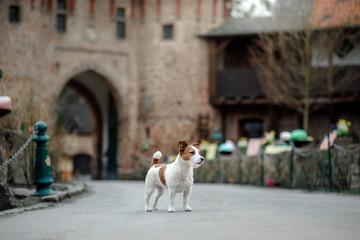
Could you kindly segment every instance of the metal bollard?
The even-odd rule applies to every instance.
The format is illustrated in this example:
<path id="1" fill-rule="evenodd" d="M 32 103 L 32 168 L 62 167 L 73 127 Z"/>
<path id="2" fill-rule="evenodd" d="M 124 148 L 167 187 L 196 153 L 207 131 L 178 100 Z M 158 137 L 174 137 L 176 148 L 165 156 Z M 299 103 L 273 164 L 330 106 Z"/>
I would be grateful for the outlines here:
<path id="1" fill-rule="evenodd" d="M 330 137 L 330 133 L 327 133 L 328 143 L 328 157 L 329 173 L 329 189 L 331 193 L 333 191 L 332 172 L 332 161 L 331 150 Z"/>
<path id="2" fill-rule="evenodd" d="M 242 153 L 240 149 L 238 149 L 238 178 L 237 180 L 238 184 L 242 184 Z"/>
<path id="3" fill-rule="evenodd" d="M 221 171 L 221 162 L 219 149 L 217 149 L 216 152 L 216 165 L 217 163 L 216 172 L 216 181 L 217 183 L 221 183 L 222 182 Z"/>
<path id="4" fill-rule="evenodd" d="M 293 142 L 291 142 L 291 150 L 290 157 L 289 174 L 289 188 L 292 189 L 293 182 L 293 178 L 294 162 L 294 149 L 295 147 Z"/>
<path id="5" fill-rule="evenodd" d="M 260 148 L 260 186 L 264 187 L 262 186 L 264 186 L 264 152 L 265 148 L 266 147 L 262 146 Z"/>
<path id="6" fill-rule="evenodd" d="M 47 127 L 46 123 L 40 121 L 35 124 L 34 128 L 37 133 L 36 137 L 34 137 L 33 141 L 36 142 L 36 149 L 35 170 L 35 174 L 34 183 L 37 187 L 36 192 L 32 195 L 38 196 L 49 195 L 55 193 L 50 187 L 53 182 L 51 167 L 51 161 L 48 155 L 48 151 L 46 143 L 50 138 L 46 134 Z"/>

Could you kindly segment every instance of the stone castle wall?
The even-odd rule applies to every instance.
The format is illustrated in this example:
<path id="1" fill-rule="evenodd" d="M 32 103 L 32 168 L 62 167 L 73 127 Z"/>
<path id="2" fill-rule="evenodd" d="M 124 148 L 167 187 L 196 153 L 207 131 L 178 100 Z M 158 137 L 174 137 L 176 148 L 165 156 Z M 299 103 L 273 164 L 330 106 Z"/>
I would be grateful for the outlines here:
<path id="1" fill-rule="evenodd" d="M 56 0 L 52 1 L 51 9 L 48 9 L 48 1 L 2 0 L 0 4 L 0 68 L 9 75 L 5 93 L 20 103 L 26 99 L 21 93 L 26 89 L 34 89 L 39 101 L 44 102 L 43 119 L 48 123 L 50 134 L 54 128 L 56 116 L 55 111 L 56 100 L 67 82 L 79 73 L 90 70 L 104 77 L 104 85 L 114 96 L 119 113 L 118 148 L 118 172 L 134 167 L 135 159 L 144 156 L 152 155 L 152 150 L 157 149 L 163 150 L 166 154 L 176 151 L 178 140 L 198 141 L 197 130 L 197 120 L 199 114 L 211 115 L 212 125 L 216 125 L 216 114 L 210 105 L 208 99 L 208 53 L 206 41 L 198 38 L 197 34 L 204 33 L 224 22 L 224 1 L 216 1 L 174 0 L 168 1 L 147 0 L 143 1 L 115 0 L 113 6 L 126 8 L 126 39 L 116 39 L 116 19 L 110 15 L 110 1 L 95 1 L 95 13 L 91 16 L 89 1 L 85 0 L 71 1 L 75 4 L 73 11 L 67 11 L 67 28 L 65 33 L 57 33 L 56 28 Z M 14 24 L 9 22 L 9 5 L 21 6 L 20 23 Z M 174 39 L 165 41 L 162 37 L 162 28 L 164 24 L 174 24 Z M 150 130 L 149 141 L 150 147 L 148 151 L 142 151 L 142 144 L 146 138 L 146 127 Z M 158 4 L 161 3 L 160 12 Z"/>
<path id="2" fill-rule="evenodd" d="M 213 1 L 202 1 L 201 14 L 197 9 L 197 1 L 186 0 L 181 2 L 181 10 L 178 17 L 176 10 L 176 1 L 163 1 L 164 5 L 162 9 L 161 16 L 157 16 L 156 11 L 147 11 L 144 23 L 140 25 L 141 46 L 139 63 L 140 101 L 140 120 L 139 139 L 144 139 L 146 135 L 146 128 L 150 128 L 150 153 L 156 149 L 161 147 L 165 154 L 173 153 L 177 151 L 179 140 L 198 141 L 197 126 L 199 114 L 208 115 L 214 120 L 214 112 L 209 103 L 208 92 L 208 47 L 206 41 L 199 38 L 197 34 L 205 33 L 217 26 L 224 21 L 222 13 L 223 8 L 222 1 L 217 1 L 216 10 L 218 16 L 213 17 Z M 174 27 L 174 39 L 168 40 L 162 38 L 162 26 L 171 23 Z M 156 0 L 148 1 L 150 10 L 156 4 Z"/>

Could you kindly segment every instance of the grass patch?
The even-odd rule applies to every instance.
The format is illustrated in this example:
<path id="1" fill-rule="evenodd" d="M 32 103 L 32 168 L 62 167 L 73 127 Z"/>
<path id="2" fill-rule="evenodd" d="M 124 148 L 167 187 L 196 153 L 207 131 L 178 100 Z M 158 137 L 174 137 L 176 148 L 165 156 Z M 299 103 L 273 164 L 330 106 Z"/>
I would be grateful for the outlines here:
<path id="1" fill-rule="evenodd" d="M 50 207 L 54 207 L 55 205 L 55 203 L 50 203 L 45 206 L 44 205 L 36 207 L 32 207 L 30 208 L 24 209 L 25 212 L 29 212 L 43 209 Z"/>

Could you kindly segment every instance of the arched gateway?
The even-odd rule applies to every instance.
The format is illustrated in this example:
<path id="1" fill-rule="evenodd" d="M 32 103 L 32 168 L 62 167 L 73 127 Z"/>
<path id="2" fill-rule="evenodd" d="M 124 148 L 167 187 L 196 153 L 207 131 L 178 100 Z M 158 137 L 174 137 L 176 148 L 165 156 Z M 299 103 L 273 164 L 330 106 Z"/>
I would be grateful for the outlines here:
<path id="1" fill-rule="evenodd" d="M 92 70 L 85 70 L 70 78 L 63 88 L 57 100 L 57 127 L 65 132 L 65 155 L 59 164 L 63 179 L 68 180 L 74 177 L 89 175 L 89 170 L 92 178 L 99 179 L 117 179 L 117 174 L 118 112 L 116 97 L 116 92 L 110 82 L 103 76 L 97 72 Z M 78 158 L 79 155 L 87 155 L 91 159 Z"/>

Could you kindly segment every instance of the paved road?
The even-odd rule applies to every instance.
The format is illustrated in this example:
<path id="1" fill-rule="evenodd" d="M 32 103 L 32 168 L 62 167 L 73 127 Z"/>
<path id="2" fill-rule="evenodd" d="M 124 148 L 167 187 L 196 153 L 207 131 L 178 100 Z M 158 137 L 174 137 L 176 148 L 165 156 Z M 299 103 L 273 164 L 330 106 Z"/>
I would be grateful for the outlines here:
<path id="1" fill-rule="evenodd" d="M 115 181 L 90 182 L 90 191 L 78 197 L 59 203 L 54 207 L 7 216 L 0 217 L 0 239 L 53 240 L 72 239 L 99 239 L 103 240 L 122 239 L 167 239 L 171 240 L 182 239 L 305 239 L 327 240 L 334 239 L 359 239 L 360 233 L 360 197 L 345 195 L 318 193 L 310 193 L 294 190 L 256 188 L 247 186 L 225 185 L 195 184 L 190 202 L 193 209 L 191 213 L 183 212 L 181 208 L 182 200 L 179 194 L 176 199 L 176 212 L 172 214 L 167 213 L 167 194 L 159 200 L 159 211 L 147 213 L 143 210 L 143 182 Z"/>

